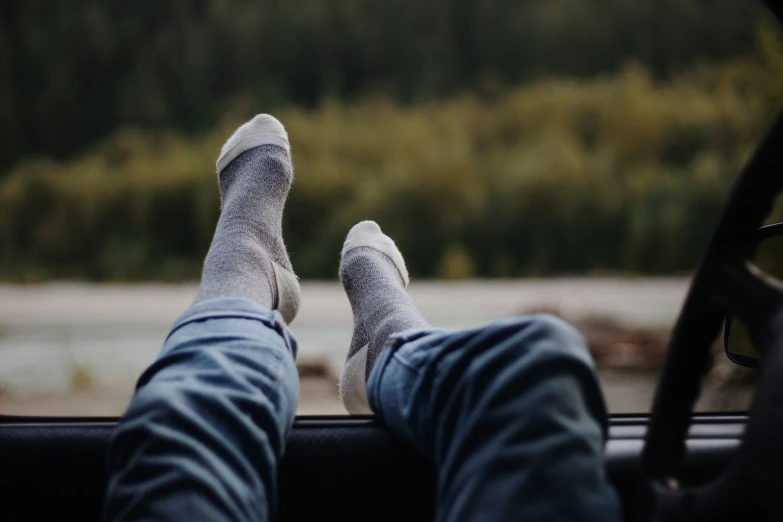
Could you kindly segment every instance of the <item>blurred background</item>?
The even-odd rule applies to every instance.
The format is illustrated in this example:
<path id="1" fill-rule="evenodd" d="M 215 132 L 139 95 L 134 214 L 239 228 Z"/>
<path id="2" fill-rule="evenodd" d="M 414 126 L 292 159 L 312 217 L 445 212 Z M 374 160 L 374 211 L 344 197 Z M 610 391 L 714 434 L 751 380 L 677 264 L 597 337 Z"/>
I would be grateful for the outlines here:
<path id="1" fill-rule="evenodd" d="M 169 326 L 191 301 L 220 209 L 214 164 L 223 142 L 237 126 L 258 112 L 272 112 L 287 126 L 297 175 L 286 209 L 284 231 L 294 267 L 303 280 L 304 308 L 292 328 L 300 340 L 301 413 L 342 413 L 335 387 L 351 334 L 351 312 L 336 277 L 343 235 L 360 219 L 375 219 L 399 244 L 414 279 L 411 292 L 427 318 L 438 326 L 461 328 L 520 313 L 546 311 L 564 316 L 584 332 L 598 365 L 611 412 L 645 412 L 649 407 L 658 367 L 688 283 L 734 179 L 783 100 L 783 45 L 777 28 L 757 3 L 734 0 L 385 0 L 218 0 L 138 1 L 74 0 L 44 3 L 0 0 L 0 415 L 117 415 L 123 412 L 137 377 L 158 351 Z M 751 394 L 753 375 L 729 365 L 719 353 L 698 408 L 705 410 L 743 410 Z"/>

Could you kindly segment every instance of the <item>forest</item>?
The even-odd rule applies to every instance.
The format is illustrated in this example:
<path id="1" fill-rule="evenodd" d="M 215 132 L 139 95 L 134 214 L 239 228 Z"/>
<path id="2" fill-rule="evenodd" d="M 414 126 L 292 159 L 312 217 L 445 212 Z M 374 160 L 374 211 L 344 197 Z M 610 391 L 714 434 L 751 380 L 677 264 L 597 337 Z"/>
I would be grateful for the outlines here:
<path id="1" fill-rule="evenodd" d="M 374 218 L 399 243 L 414 276 L 444 278 L 537 276 L 571 274 L 672 274 L 693 270 L 734 178 L 783 101 L 783 55 L 779 31 L 759 8 L 729 0 L 553 1 L 467 0 L 296 0 L 69 1 L 39 2 L 0 1 L 0 280 L 32 282 L 54 279 L 113 281 L 196 279 L 220 210 L 214 163 L 223 142 L 236 126 L 258 112 L 272 112 L 288 127 L 296 177 L 286 210 L 284 230 L 294 265 L 302 278 L 335 278 L 340 244 L 353 222 Z"/>

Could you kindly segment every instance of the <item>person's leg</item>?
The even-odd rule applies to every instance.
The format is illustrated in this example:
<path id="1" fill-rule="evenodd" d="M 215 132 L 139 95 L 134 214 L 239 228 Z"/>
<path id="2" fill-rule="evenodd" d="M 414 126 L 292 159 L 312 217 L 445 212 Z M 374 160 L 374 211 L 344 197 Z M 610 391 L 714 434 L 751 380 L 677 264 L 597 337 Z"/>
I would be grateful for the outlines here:
<path id="1" fill-rule="evenodd" d="M 292 321 L 299 306 L 299 288 L 282 241 L 282 212 L 293 174 L 287 136 L 281 124 L 271 116 L 260 115 L 241 127 L 227 142 L 217 162 L 222 208 L 212 245 L 206 257 L 200 289 L 195 303 L 177 320 L 156 361 L 142 374 L 130 406 L 114 433 L 109 454 L 109 482 L 104 508 L 104 521 L 160 520 L 269 521 L 275 510 L 277 466 L 295 415 L 298 399 L 298 378 L 295 365 L 296 345 L 284 321 Z"/>
<path id="2" fill-rule="evenodd" d="M 363 221 L 353 227 L 344 243 L 340 268 L 340 278 L 354 313 L 354 329 L 345 367 L 342 373 L 339 388 L 340 398 L 347 410 L 352 414 L 371 413 L 366 397 L 366 380 L 388 337 L 393 334 L 411 328 L 422 328 L 430 326 L 419 313 L 405 289 L 409 281 L 408 273 L 402 256 L 393 241 L 381 232 L 380 228 L 374 221 Z"/>
<path id="3" fill-rule="evenodd" d="M 434 460 L 438 475 L 437 519 L 443 521 L 484 520 L 620 521 L 619 499 L 607 481 L 602 457 L 607 415 L 591 358 L 579 333 L 562 321 L 545 315 L 510 318 L 482 328 L 458 332 L 429 328 L 410 300 L 399 299 L 395 316 L 415 318 L 408 324 L 396 323 L 396 333 L 383 342 L 385 317 L 365 313 L 374 306 L 366 303 L 382 296 L 366 289 L 375 288 L 373 280 L 389 280 L 388 274 L 401 266 L 399 254 L 380 258 L 381 247 L 371 252 L 372 240 L 364 240 L 365 251 L 349 249 L 344 254 L 341 275 L 354 311 L 355 327 L 384 347 L 377 351 L 367 351 L 366 365 L 361 374 L 349 356 L 342 379 L 343 384 L 366 380 L 366 409 L 374 411 L 392 431 Z M 345 404 L 361 404 L 363 390 L 357 385 L 345 389 L 353 394 L 344 398 Z M 383 292 L 404 293 L 405 278 L 397 276 L 396 289 L 385 288 Z M 353 257 L 372 255 L 374 264 Z M 376 242 L 388 245 L 377 230 Z M 365 411 L 353 405 L 353 411 Z"/>

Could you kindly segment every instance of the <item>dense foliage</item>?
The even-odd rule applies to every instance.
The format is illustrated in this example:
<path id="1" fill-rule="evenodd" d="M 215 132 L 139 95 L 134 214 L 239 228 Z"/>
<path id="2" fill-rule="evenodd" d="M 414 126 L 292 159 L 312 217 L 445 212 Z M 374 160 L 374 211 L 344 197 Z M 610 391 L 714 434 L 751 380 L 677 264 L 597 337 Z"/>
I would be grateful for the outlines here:
<path id="1" fill-rule="evenodd" d="M 3 0 L 0 4 L 0 174 L 20 157 L 41 155 L 67 157 L 118 128 L 174 129 L 190 132 L 211 128 L 240 99 L 267 110 L 291 103 L 315 108 L 325 100 L 350 100 L 370 92 L 382 93 L 399 102 L 420 102 L 470 90 L 496 89 L 548 76 L 586 76 L 615 72 L 630 62 L 642 64 L 657 78 L 665 78 L 703 61 L 723 60 L 751 51 L 760 14 L 755 2 L 732 0 L 214 0 L 59 0 L 46 2 Z"/>
<path id="2" fill-rule="evenodd" d="M 760 65 L 745 61 L 697 69 L 661 83 L 640 67 L 629 67 L 617 75 L 589 80 L 544 79 L 510 90 L 480 96 L 472 94 L 406 108 L 379 97 L 351 104 L 328 103 L 313 111 L 290 107 L 276 113 L 289 128 L 297 175 L 286 212 L 285 233 L 295 266 L 302 277 L 335 277 L 342 237 L 357 220 L 373 218 L 398 241 L 413 273 L 421 277 L 510 276 L 556 273 L 591 273 L 602 270 L 660 273 L 692 269 L 737 171 L 769 121 L 771 97 L 757 80 L 769 74 Z M 220 209 L 213 164 L 223 141 L 239 121 L 233 119 L 198 137 L 184 137 L 175 133 L 125 130 L 69 161 L 37 160 L 20 163 L 0 184 L 0 278 L 33 281 L 53 277 L 83 277 L 100 280 L 177 279 L 197 277 Z"/>
<path id="3" fill-rule="evenodd" d="M 0 1 L 0 279 L 23 281 L 68 278 L 101 280 L 196 279 L 220 209 L 213 164 L 224 140 L 238 124 L 259 111 L 272 111 L 289 127 L 297 175 L 285 216 L 285 234 L 294 265 L 302 277 L 335 277 L 341 239 L 354 222 L 374 218 L 399 242 L 413 275 L 429 277 L 499 277 L 572 273 L 673 273 L 692 270 L 739 168 L 783 99 L 783 55 L 777 32 L 744 2 L 733 0 L 523 0 L 296 0 L 60 1 L 44 2 Z"/>

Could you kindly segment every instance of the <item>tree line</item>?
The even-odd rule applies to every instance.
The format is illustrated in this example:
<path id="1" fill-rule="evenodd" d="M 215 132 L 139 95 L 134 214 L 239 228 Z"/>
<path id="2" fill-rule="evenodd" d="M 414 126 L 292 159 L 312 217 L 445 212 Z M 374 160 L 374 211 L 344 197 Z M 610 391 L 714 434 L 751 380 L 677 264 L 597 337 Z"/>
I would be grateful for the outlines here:
<path id="1" fill-rule="evenodd" d="M 704 61 L 718 61 L 749 53 L 754 45 L 754 32 L 763 14 L 754 4 L 732 0 L 520 0 L 263 0 L 136 0 L 132 2 L 96 0 L 41 2 L 3 0 L 0 4 L 0 176 L 19 160 L 43 155 L 60 159 L 74 156 L 119 128 L 172 129 L 192 135 L 209 130 L 239 105 L 269 110 L 291 105 L 314 108 L 330 101 L 350 101 L 376 93 L 400 103 L 418 103 L 466 92 L 492 92 L 545 76 L 585 77 L 616 72 L 630 62 L 643 64 L 655 78 L 664 79 Z"/>
<path id="2" fill-rule="evenodd" d="M 312 110 L 290 107 L 275 113 L 289 130 L 296 174 L 284 219 L 285 238 L 298 274 L 306 278 L 335 278 L 340 248 L 348 229 L 361 219 L 375 219 L 398 243 L 414 277 L 510 277 L 553 274 L 636 273 L 681 273 L 694 269 L 735 177 L 772 117 L 781 95 L 765 66 L 757 62 L 740 61 L 696 68 L 662 83 L 642 66 L 631 66 L 614 75 L 591 79 L 542 79 L 490 96 L 469 93 L 413 106 L 403 106 L 384 96 L 353 103 L 328 103 Z M 224 140 L 242 120 L 229 119 L 194 137 L 171 131 L 122 130 L 84 153 L 67 160 L 37 159 L 18 163 L 0 183 L 0 279 L 23 281 L 69 278 L 100 280 L 184 280 L 197 278 L 218 217 L 219 204 L 214 162 Z"/>

